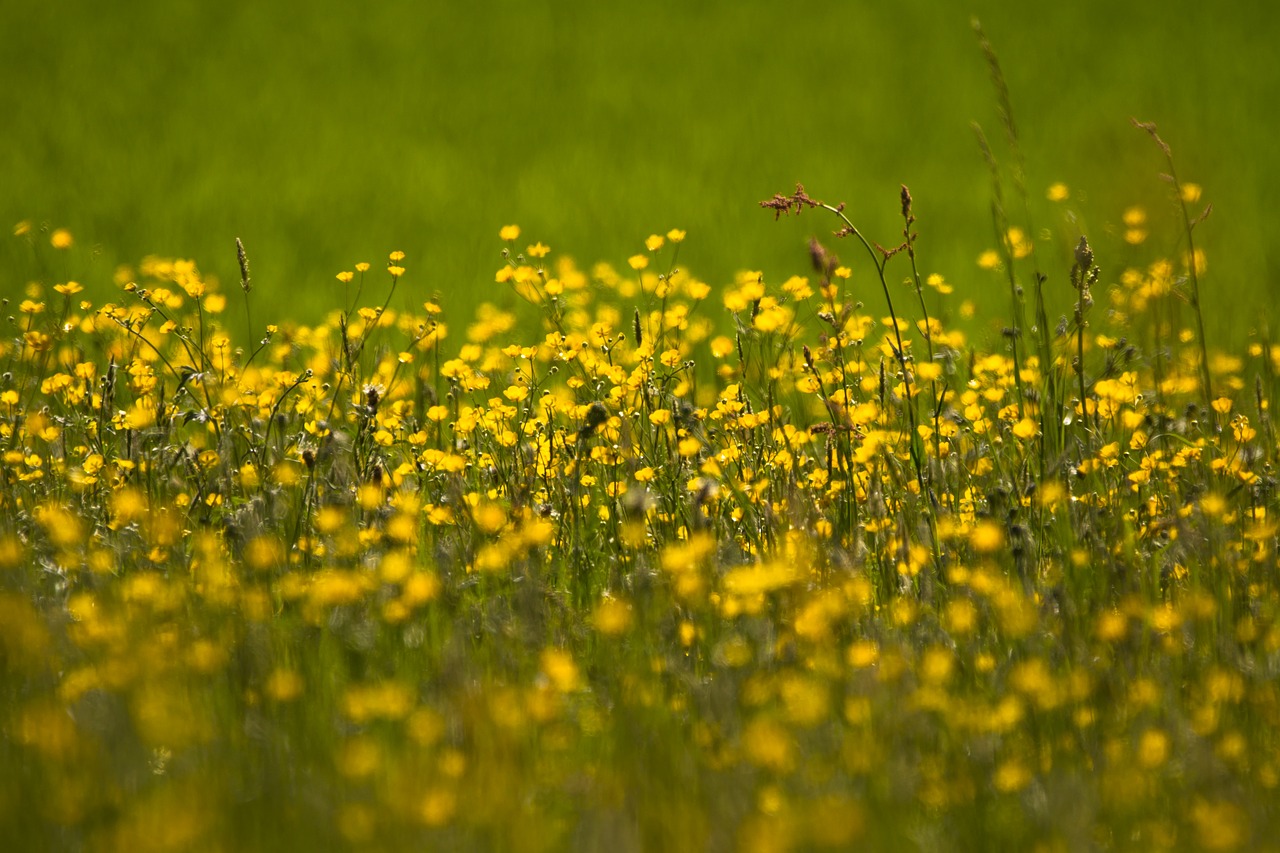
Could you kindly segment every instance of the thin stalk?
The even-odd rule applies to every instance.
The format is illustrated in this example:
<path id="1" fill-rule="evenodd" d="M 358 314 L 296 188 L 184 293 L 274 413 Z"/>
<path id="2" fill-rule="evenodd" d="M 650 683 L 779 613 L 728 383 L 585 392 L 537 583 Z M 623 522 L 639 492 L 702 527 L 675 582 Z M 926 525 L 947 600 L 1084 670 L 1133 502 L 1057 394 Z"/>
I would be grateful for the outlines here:
<path id="1" fill-rule="evenodd" d="M 1200 358 L 1200 381 L 1206 411 L 1212 414 L 1212 385 L 1200 297 L 1193 230 L 1195 225 L 1202 221 L 1213 209 L 1208 205 L 1202 214 L 1193 220 L 1190 216 L 1183 187 L 1177 175 L 1171 148 L 1159 135 L 1155 124 L 1132 119 L 1134 126 L 1147 132 L 1164 154 L 1169 172 L 1165 177 L 1173 187 L 1181 216 L 1187 243 L 1187 266 L 1191 289 L 1189 297 L 1197 325 L 1197 340 Z"/>
<path id="2" fill-rule="evenodd" d="M 1013 250 L 1009 242 L 1009 226 L 1005 211 L 1002 185 L 998 164 L 981 127 L 975 123 L 972 127 L 977 137 L 978 144 L 991 173 L 993 194 L 992 203 L 992 217 L 996 240 L 1007 275 L 1011 299 L 1012 328 L 1010 335 L 1019 418 L 1025 417 L 1025 405 L 1021 374 L 1022 366 L 1020 349 L 1025 321 L 1023 292 L 1016 279 Z"/>

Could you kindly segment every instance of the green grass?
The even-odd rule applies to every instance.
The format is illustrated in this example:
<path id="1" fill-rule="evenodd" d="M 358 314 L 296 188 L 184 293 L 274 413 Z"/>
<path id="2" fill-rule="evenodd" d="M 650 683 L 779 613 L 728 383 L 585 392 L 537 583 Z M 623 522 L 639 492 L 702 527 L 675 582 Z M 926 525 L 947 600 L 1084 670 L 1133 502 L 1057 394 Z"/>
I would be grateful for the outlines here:
<path id="1" fill-rule="evenodd" d="M 795 266 L 812 225 L 771 226 L 754 203 L 801 180 L 819 197 L 849 202 L 871 237 L 887 243 L 898 232 L 891 216 L 899 182 L 911 185 L 921 218 L 926 269 L 944 273 L 986 307 L 992 302 L 974 278 L 974 250 L 992 244 L 986 177 L 968 122 L 979 119 L 998 142 L 993 98 L 968 19 L 978 14 L 1002 55 L 1026 149 L 1037 223 L 1049 225 L 1043 189 L 1058 179 L 1069 184 L 1096 243 L 1130 203 L 1160 209 L 1159 159 L 1128 123 L 1130 116 L 1157 121 L 1216 211 L 1210 227 L 1217 247 L 1207 301 L 1211 334 L 1238 340 L 1245 309 L 1272 303 L 1278 262 L 1272 243 L 1280 215 L 1267 200 L 1280 192 L 1280 165 L 1270 151 L 1280 118 L 1260 106 L 1280 84 L 1270 50 L 1277 28 L 1275 11 L 1178 3 L 1160 8 L 1093 1 L 1044 7 L 995 1 L 943 8 L 935 4 L 650 3 L 624 12 L 600 4 L 499 3 L 358 6 L 322 1 L 303 13 L 270 4 L 133 3 L 123 10 L 92 3 L 6 4 L 1 11 L 0 108 L 9 128 L 0 169 L 0 221 L 67 225 L 96 260 L 94 293 L 115 267 L 154 252 L 194 257 L 225 281 L 235 280 L 234 236 L 243 238 L 255 263 L 261 299 L 303 319 L 316 319 L 341 300 L 334 273 L 398 247 L 414 260 L 414 293 L 441 292 L 449 305 L 467 311 L 493 281 L 492 235 L 510 221 L 559 250 L 621 262 L 651 233 L 681 226 L 695 236 L 680 262 L 717 284 L 741 268 L 763 269 L 772 281 Z M 0 260 L 14 268 L 14 247 L 5 240 Z"/>

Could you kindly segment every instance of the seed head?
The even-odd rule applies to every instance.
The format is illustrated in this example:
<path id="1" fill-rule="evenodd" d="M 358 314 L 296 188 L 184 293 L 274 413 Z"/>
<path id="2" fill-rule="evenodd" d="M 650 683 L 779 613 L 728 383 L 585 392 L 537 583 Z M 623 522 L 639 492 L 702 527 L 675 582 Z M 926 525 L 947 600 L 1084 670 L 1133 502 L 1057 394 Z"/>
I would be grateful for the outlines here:
<path id="1" fill-rule="evenodd" d="M 825 277 L 829 277 L 838 265 L 838 260 L 815 238 L 811 238 L 809 242 L 809 252 L 814 271 Z"/>
<path id="2" fill-rule="evenodd" d="M 1093 252 L 1088 243 L 1086 237 L 1082 235 L 1075 250 L 1075 259 L 1076 263 L 1082 272 L 1087 272 L 1092 266 L 1094 257 Z"/>
<path id="3" fill-rule="evenodd" d="M 245 249 L 239 237 L 235 238 L 238 261 L 241 274 L 241 285 L 243 292 L 248 293 L 251 289 L 251 282 L 249 266 Z"/>
<path id="4" fill-rule="evenodd" d="M 586 411 L 583 425 L 578 431 L 578 439 L 586 439 L 593 435 L 600 425 L 608 420 L 609 414 L 607 407 L 598 401 L 592 403 Z"/>

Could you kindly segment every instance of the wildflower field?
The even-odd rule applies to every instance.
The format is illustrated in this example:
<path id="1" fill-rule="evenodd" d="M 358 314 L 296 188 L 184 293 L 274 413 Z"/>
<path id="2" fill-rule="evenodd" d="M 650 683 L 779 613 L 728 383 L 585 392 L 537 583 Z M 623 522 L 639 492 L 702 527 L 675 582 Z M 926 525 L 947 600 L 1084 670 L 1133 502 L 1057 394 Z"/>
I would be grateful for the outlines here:
<path id="1" fill-rule="evenodd" d="M 1170 203 L 1182 224 L 1172 257 L 1149 251 L 1143 210 L 1128 211 L 1124 266 L 1111 263 L 1083 237 L 1057 254 L 996 213 L 1004 237 L 962 281 L 924 272 L 909 190 L 896 199 L 902 233 L 882 247 L 801 187 L 762 202 L 761 217 L 803 214 L 822 235 L 795 276 L 775 282 L 751 272 L 714 287 L 677 266 L 683 230 L 648 236 L 625 265 L 583 267 L 506 225 L 495 280 L 527 304 L 520 315 L 484 304 L 474 317 L 450 318 L 430 299 L 411 312 L 386 307 L 413 282 L 413 260 L 400 253 L 338 273 L 351 299 L 319 325 L 271 324 L 254 314 L 250 257 L 237 245 L 241 281 L 219 286 L 189 260 L 149 257 L 118 272 L 116 298 L 93 305 L 76 280 L 32 281 L 14 314 L 0 393 L 0 818 L 15 849 L 156 850 L 384 849 L 388 850 L 1263 849 L 1277 837 L 1280 628 L 1273 420 L 1280 346 L 1257 336 L 1240 352 L 1216 352 L 1199 329 L 1201 188 L 1171 179 Z M 971 287 L 1004 287 L 1011 319 L 1005 336 L 978 343 L 948 321 Z M 47 266 L 74 244 L 74 234 L 20 223 L 11 237 Z M 1042 282 L 1073 289 L 1074 311 L 1056 322 L 1044 316 Z M 221 318 L 243 310 L 263 333 L 250 342 L 229 339 Z M 1069 188 L 1047 190 L 1067 210 Z"/>
<path id="2" fill-rule="evenodd" d="M 461 851 L 1280 850 L 1280 511 L 1272 405 L 1280 391 L 1280 350 L 1265 316 L 1209 318 L 1202 295 L 1214 287 L 1212 196 L 1151 123 L 1125 129 L 1150 195 L 1105 213 L 1114 226 L 1090 230 L 1073 185 L 1031 186 L 1000 62 L 978 30 L 1002 125 L 994 144 L 977 128 L 990 202 L 989 241 L 938 250 L 977 261 L 947 272 L 929 253 L 949 237 L 927 226 L 909 187 L 847 207 L 813 184 L 746 201 L 765 236 L 800 224 L 815 236 L 782 276 L 751 270 L 707 281 L 681 260 L 701 237 L 679 221 L 634 236 L 622 259 L 577 263 L 555 236 L 495 220 L 486 242 L 492 264 L 467 313 L 430 283 L 426 259 L 402 250 L 344 265 L 301 293 L 340 293 L 318 322 L 281 313 L 254 277 L 262 245 L 230 238 L 216 259 L 145 255 L 105 272 L 77 230 L 30 217 L 0 236 L 6 330 L 0 344 L 0 828 L 5 849 L 99 851 L 454 850 Z"/>

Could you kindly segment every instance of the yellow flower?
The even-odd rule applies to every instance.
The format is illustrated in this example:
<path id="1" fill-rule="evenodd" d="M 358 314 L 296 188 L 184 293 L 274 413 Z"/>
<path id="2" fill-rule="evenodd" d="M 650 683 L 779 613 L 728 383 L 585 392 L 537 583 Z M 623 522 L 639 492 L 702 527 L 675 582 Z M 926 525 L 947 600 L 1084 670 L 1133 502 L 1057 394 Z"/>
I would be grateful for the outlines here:
<path id="1" fill-rule="evenodd" d="M 379 683 L 356 685 L 348 688 L 342 700 L 344 713 L 352 722 L 361 723 L 374 719 L 400 720 L 406 717 L 416 706 L 416 697 L 413 691 L 405 685 L 393 680 Z"/>
<path id="2" fill-rule="evenodd" d="M 736 345 L 733 339 L 723 335 L 714 338 L 710 343 L 710 347 L 713 357 L 720 359 L 724 358 L 735 351 Z"/>
<path id="3" fill-rule="evenodd" d="M 478 528 L 484 533 L 493 534 L 499 531 L 507 522 L 507 512 L 501 505 L 494 503 L 482 503 L 472 509 L 472 518 Z"/>
<path id="4" fill-rule="evenodd" d="M 637 271 L 645 269 L 649 264 L 649 259 L 647 256 L 638 254 L 631 256 L 628 260 L 628 264 L 632 269 Z"/>
<path id="5" fill-rule="evenodd" d="M 299 697 L 304 689 L 304 683 L 300 675 L 293 670 L 278 668 L 268 676 L 264 689 L 267 696 L 273 701 L 282 703 L 291 701 Z"/>
<path id="6" fill-rule="evenodd" d="M 765 593 L 792 585 L 799 582 L 803 579 L 799 569 L 791 563 L 775 562 L 751 566 L 746 566 L 734 569 L 727 573 L 724 578 L 724 587 L 726 591 L 739 595 L 747 596 Z"/>
<path id="7" fill-rule="evenodd" d="M 1214 411 L 1224 415 L 1230 413 L 1233 407 L 1233 402 L 1230 398 L 1224 397 L 1220 397 L 1213 400 L 1211 404 Z"/>
<path id="8" fill-rule="evenodd" d="M 1170 749 L 1168 736 L 1162 731 L 1155 729 L 1148 729 L 1140 736 L 1137 747 L 1137 756 L 1139 765 L 1146 769 L 1154 769 L 1164 764 L 1168 757 Z"/>
<path id="9" fill-rule="evenodd" d="M 70 231 L 64 228 L 59 228 L 52 232 L 50 238 L 50 242 L 54 249 L 64 250 L 70 248 L 74 242 L 73 237 Z"/>
<path id="10" fill-rule="evenodd" d="M 1000 525 L 992 521 L 982 521 L 974 529 L 970 535 L 970 545 L 976 552 L 987 554 L 995 552 L 1004 545 L 1004 533 Z"/>
<path id="11" fill-rule="evenodd" d="M 1145 209 L 1139 206 L 1132 206 L 1123 212 L 1123 221 L 1126 227 L 1124 235 L 1125 241 L 1131 245 L 1138 245 L 1145 241 L 1147 232 L 1144 226 L 1147 219 Z"/>
<path id="12" fill-rule="evenodd" d="M 793 675 L 782 680 L 780 692 L 788 721 L 800 726 L 811 727 L 824 721 L 828 716 L 830 705 L 830 695 L 825 685 L 811 678 Z"/>
<path id="13" fill-rule="evenodd" d="M 1015 423 L 1012 429 L 1015 436 L 1021 439 L 1026 440 L 1035 436 L 1038 432 L 1038 424 L 1033 418 L 1025 417 Z"/>
<path id="14" fill-rule="evenodd" d="M 144 429 L 154 424 L 156 420 L 156 413 L 154 405 L 149 403 L 145 398 L 139 398 L 124 417 L 124 424 L 127 428 L 137 430 Z"/>
<path id="15" fill-rule="evenodd" d="M 1023 789 L 1031 780 L 1031 774 L 1024 765 L 1016 759 L 1011 759 L 1002 763 L 995 771 L 992 781 L 995 788 L 999 791 L 1005 793 L 1011 793 Z"/>
<path id="16" fill-rule="evenodd" d="M 711 288 L 704 282 L 693 280 L 689 280 L 686 286 L 686 290 L 690 298 L 696 301 L 704 299 L 709 295 Z"/>
<path id="17" fill-rule="evenodd" d="M 1049 200 L 1059 202 L 1066 200 L 1069 196 L 1069 189 L 1064 183 L 1058 182 L 1051 185 L 1048 189 L 1046 195 Z"/>
<path id="18" fill-rule="evenodd" d="M 457 796 L 452 790 L 439 786 L 434 786 L 428 790 L 421 800 L 418 811 L 421 819 L 427 826 L 436 827 L 445 825 L 453 818 L 457 805 Z"/>
<path id="19" fill-rule="evenodd" d="M 926 280 L 926 284 L 934 289 L 939 293 L 944 295 L 952 293 L 954 288 L 948 283 L 947 283 L 942 275 L 937 273 L 933 273 L 928 276 Z"/>
<path id="20" fill-rule="evenodd" d="M 501 240 L 510 242 L 518 239 L 521 232 L 519 225 L 504 225 L 499 232 L 499 236 Z"/>
<path id="21" fill-rule="evenodd" d="M 1019 259 L 1027 257 L 1032 253 L 1034 246 L 1030 239 L 1022 229 L 1017 227 L 1011 227 L 1007 233 L 1007 241 L 1015 259 Z"/>
<path id="22" fill-rule="evenodd" d="M 1233 850 L 1242 847 L 1249 838 L 1249 817 L 1238 805 L 1225 801 L 1209 801 L 1197 798 L 1191 806 L 1190 813 L 1191 822 L 1195 829 L 1196 837 L 1202 850 Z"/>
<path id="23" fill-rule="evenodd" d="M 632 623 L 632 609 L 630 604 L 622 600 L 607 596 L 602 599 L 593 612 L 592 621 L 597 631 L 608 636 L 616 636 L 626 632 Z"/>
<path id="24" fill-rule="evenodd" d="M 787 729 L 774 721 L 765 719 L 756 719 L 747 725 L 742 734 L 743 747 L 748 758 L 753 764 L 779 772 L 788 772 L 794 764 L 795 743 Z"/>
<path id="25" fill-rule="evenodd" d="M 542 674 L 557 691 L 564 693 L 576 691 L 580 684 L 580 677 L 578 669 L 571 655 L 563 650 L 555 648 L 546 648 L 542 653 L 540 659 L 540 666 Z"/>
<path id="26" fill-rule="evenodd" d="M 776 302 L 772 297 L 766 297 L 759 302 L 759 307 L 753 320 L 753 327 L 759 331 L 767 333 L 775 331 L 785 326 L 791 319 L 791 312 Z"/>
<path id="27" fill-rule="evenodd" d="M 916 365 L 916 374 L 918 379 L 923 382 L 931 382 L 940 378 L 943 371 L 943 367 L 941 363 L 935 362 L 924 362 Z"/>

